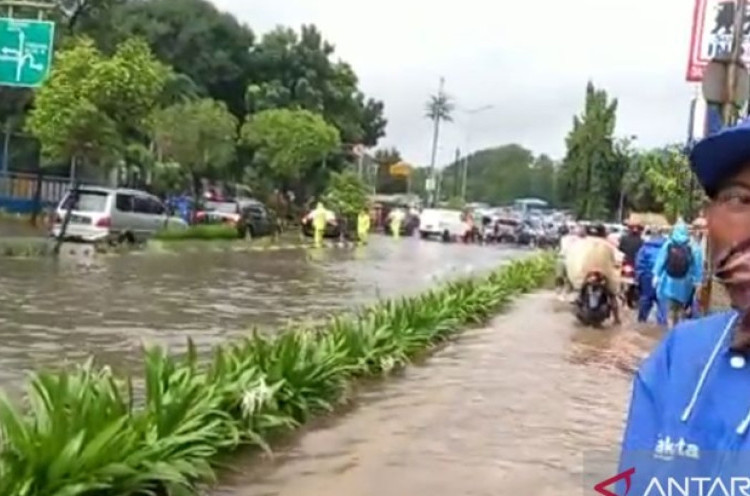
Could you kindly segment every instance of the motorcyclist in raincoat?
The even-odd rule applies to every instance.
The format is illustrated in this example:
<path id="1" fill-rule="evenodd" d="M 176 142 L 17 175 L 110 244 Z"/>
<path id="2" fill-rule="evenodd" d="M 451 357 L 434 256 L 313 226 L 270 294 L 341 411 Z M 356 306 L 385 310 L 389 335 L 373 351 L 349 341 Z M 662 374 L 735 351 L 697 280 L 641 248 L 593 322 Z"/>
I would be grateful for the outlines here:
<path id="1" fill-rule="evenodd" d="M 367 210 L 363 210 L 358 214 L 357 223 L 357 227 L 358 239 L 361 243 L 366 244 L 370 229 L 371 225 L 371 221 L 369 213 Z"/>
<path id="2" fill-rule="evenodd" d="M 691 239 L 688 226 L 683 221 L 678 221 L 675 225 L 669 238 L 660 251 L 654 262 L 654 285 L 659 303 L 669 309 L 672 317 L 671 325 L 676 325 L 692 304 L 693 299 L 697 292 L 697 286 L 701 283 L 703 271 L 703 260 L 701 252 L 696 248 Z M 679 245 L 685 246 L 688 258 L 687 263 L 687 269 L 683 277 L 674 277 L 668 273 L 670 250 Z"/>
<path id="3" fill-rule="evenodd" d="M 697 143 L 690 154 L 691 166 L 711 201 L 705 213 L 716 279 L 726 288 L 731 305 L 730 310 L 682 322 L 669 332 L 653 352 L 641 365 L 634 379 L 632 397 L 622 447 L 619 473 L 624 474 L 618 485 L 617 494 L 643 495 L 672 494 L 749 494 L 748 468 L 750 464 L 750 283 L 750 120 L 722 130 Z M 670 483 L 690 484 L 690 492 L 664 492 Z M 744 489 L 735 489 L 739 476 Z"/>

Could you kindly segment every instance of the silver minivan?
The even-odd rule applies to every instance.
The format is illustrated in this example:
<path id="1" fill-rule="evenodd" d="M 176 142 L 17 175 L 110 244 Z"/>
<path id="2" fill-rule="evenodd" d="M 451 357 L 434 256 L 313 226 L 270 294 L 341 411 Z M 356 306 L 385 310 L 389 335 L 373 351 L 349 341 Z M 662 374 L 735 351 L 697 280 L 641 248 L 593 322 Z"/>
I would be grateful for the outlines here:
<path id="1" fill-rule="evenodd" d="M 58 238 L 67 211 L 73 201 L 70 218 L 64 239 L 91 242 L 127 242 L 132 243 L 144 241 L 163 228 L 186 227 L 186 223 L 178 218 L 170 217 L 164 204 L 156 197 L 140 190 L 86 186 L 80 186 L 76 195 L 68 192 L 57 207 L 56 216 L 52 228 L 52 235 Z"/>

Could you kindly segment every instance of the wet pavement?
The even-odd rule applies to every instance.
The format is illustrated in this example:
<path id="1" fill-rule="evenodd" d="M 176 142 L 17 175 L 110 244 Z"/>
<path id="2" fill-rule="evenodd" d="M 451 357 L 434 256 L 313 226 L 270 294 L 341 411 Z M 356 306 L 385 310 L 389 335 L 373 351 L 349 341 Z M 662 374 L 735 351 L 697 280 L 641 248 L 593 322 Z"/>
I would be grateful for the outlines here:
<path id="1" fill-rule="evenodd" d="M 245 332 L 253 326 L 270 329 L 292 320 L 314 319 L 383 297 L 418 291 L 434 285 L 437 281 L 473 271 L 497 267 L 500 262 L 516 257 L 524 252 L 505 248 L 445 244 L 414 239 L 393 240 L 375 236 L 368 247 L 258 252 L 253 253 L 209 250 L 205 244 L 183 245 L 183 254 L 140 252 L 130 254 L 88 257 L 63 250 L 61 259 L 0 259 L 0 388 L 13 390 L 27 371 L 84 359 L 91 354 L 118 370 L 132 370 L 140 364 L 138 349 L 144 341 L 164 343 L 179 351 L 190 336 L 202 350 Z"/>
<path id="2" fill-rule="evenodd" d="M 401 376 L 365 390 L 354 410 L 319 423 L 280 448 L 273 459 L 255 456 L 235 461 L 233 469 L 222 477 L 222 484 L 208 493 L 212 496 L 378 496 L 385 495 L 476 496 L 517 495 L 532 496 L 593 494 L 592 487 L 584 493 L 582 480 L 583 460 L 586 452 L 617 449 L 629 395 L 630 371 L 659 337 L 659 332 L 637 332 L 626 326 L 622 331 L 583 329 L 575 325 L 569 312 L 548 292 L 520 299 L 512 312 L 497 318 L 488 327 L 466 332 L 460 339 L 419 366 L 408 367 Z"/>

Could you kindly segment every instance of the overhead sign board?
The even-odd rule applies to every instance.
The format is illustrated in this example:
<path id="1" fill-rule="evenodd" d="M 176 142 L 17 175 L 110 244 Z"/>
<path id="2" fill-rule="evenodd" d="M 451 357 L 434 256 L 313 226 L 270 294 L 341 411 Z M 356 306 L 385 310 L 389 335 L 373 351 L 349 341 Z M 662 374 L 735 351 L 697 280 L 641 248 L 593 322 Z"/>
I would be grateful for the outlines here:
<path id="1" fill-rule="evenodd" d="M 687 81 L 696 82 L 701 81 L 706 67 L 712 59 L 727 55 L 731 52 L 734 20 L 735 16 L 736 4 L 735 0 L 695 0 L 689 56 L 686 77 Z M 746 63 L 750 62 L 750 21 L 747 17 L 743 30 L 744 36 L 743 41 L 744 59 Z"/>
<path id="2" fill-rule="evenodd" d="M 25 19 L 0 18 L 0 86 L 31 87 L 38 87 L 43 83 L 49 72 L 52 60 L 54 36 L 54 22 Z"/>

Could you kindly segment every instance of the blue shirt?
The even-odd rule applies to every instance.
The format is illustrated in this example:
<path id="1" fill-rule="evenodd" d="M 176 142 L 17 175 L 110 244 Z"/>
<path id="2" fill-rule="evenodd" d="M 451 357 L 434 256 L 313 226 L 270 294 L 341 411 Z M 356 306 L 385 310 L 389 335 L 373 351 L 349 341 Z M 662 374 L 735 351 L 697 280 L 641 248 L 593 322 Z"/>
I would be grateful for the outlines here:
<path id="1" fill-rule="evenodd" d="M 750 440 L 748 433 L 750 422 L 750 359 L 729 350 L 738 313 L 732 311 L 712 315 L 701 319 L 683 322 L 670 332 L 641 366 L 634 379 L 632 397 L 621 451 L 620 472 L 635 468 L 630 495 L 660 494 L 657 490 L 647 491 L 657 478 L 664 485 L 668 478 L 691 478 L 703 476 L 717 478 L 750 477 Z"/>

